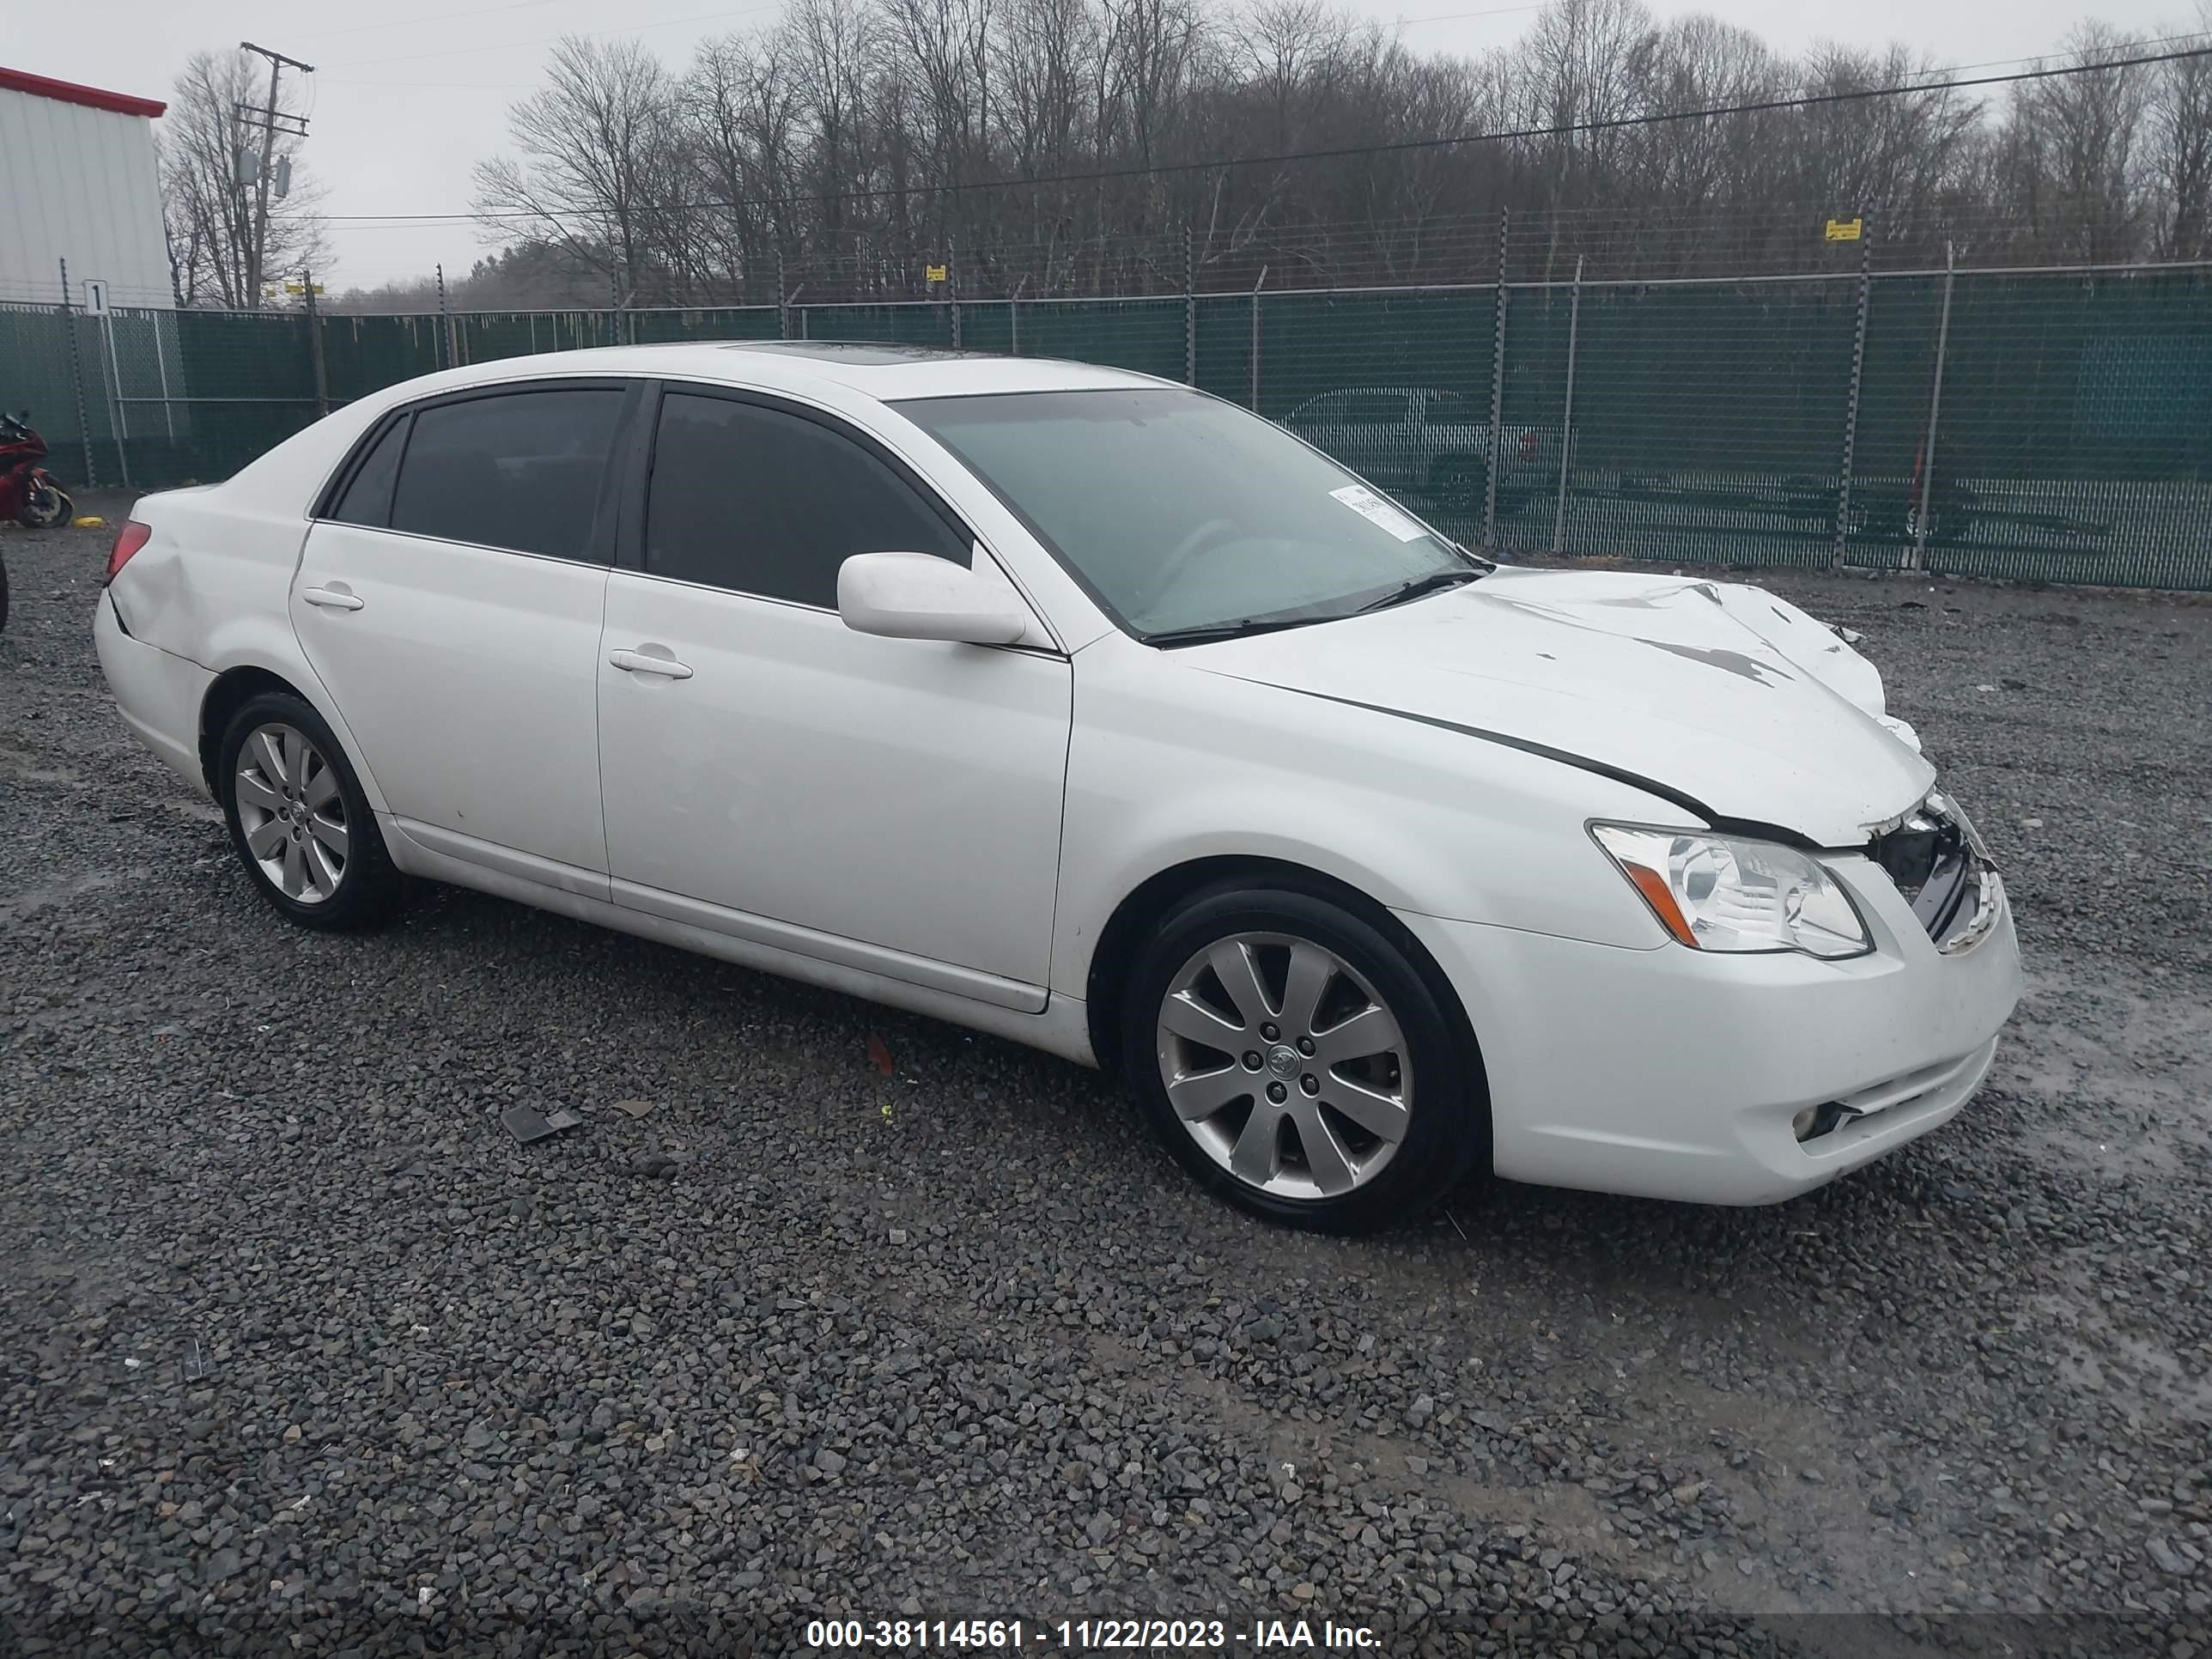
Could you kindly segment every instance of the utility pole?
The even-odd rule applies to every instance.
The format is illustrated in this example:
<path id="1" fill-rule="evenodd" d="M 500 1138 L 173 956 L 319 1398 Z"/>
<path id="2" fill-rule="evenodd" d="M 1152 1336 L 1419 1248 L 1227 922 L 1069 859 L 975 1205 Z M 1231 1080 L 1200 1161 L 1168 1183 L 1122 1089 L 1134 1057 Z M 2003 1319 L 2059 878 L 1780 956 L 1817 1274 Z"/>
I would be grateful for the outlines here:
<path id="1" fill-rule="evenodd" d="M 320 316 L 317 302 L 318 288 L 310 268 L 302 267 L 301 280 L 309 342 L 319 418 L 330 413 L 327 371 Z"/>
<path id="2" fill-rule="evenodd" d="M 266 107 L 235 103 L 233 114 L 240 127 L 257 129 L 263 134 L 259 159 L 250 180 L 254 189 L 252 236 L 247 252 L 247 296 L 249 309 L 259 309 L 274 170 L 275 142 L 279 133 L 303 139 L 307 135 L 307 118 L 285 112 L 279 106 L 278 95 L 282 73 L 288 67 L 311 75 L 313 66 L 251 42 L 240 42 L 240 50 L 265 58 L 270 65 Z M 249 182 L 240 166 L 239 183 Z"/>

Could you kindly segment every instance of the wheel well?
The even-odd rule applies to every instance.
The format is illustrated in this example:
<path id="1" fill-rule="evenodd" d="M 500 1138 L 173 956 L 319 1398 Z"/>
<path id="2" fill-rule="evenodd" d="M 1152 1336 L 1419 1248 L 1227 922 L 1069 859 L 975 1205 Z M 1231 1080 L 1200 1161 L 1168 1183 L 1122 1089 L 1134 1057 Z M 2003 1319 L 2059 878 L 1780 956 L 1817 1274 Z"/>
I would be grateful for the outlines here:
<path id="1" fill-rule="evenodd" d="M 1279 860 L 1232 855 L 1200 859 L 1164 871 L 1146 880 L 1123 899 L 1103 930 L 1086 977 L 1086 1013 L 1093 1053 L 1108 1074 L 1118 1074 L 1121 1062 L 1121 995 L 1144 940 L 1170 912 L 1199 891 L 1230 880 L 1287 886 L 1335 902 L 1382 931 L 1429 982 L 1474 1070 L 1486 1112 L 1487 1090 L 1478 1041 L 1455 988 L 1425 946 L 1383 906 L 1352 884 L 1304 866 Z"/>
<path id="2" fill-rule="evenodd" d="M 275 672 L 256 667 L 240 667 L 226 672 L 213 683 L 203 700 L 198 737 L 198 748 L 204 777 L 211 794 L 221 799 L 216 777 L 219 745 L 234 714 L 248 699 L 266 690 L 300 695 L 296 688 Z"/>

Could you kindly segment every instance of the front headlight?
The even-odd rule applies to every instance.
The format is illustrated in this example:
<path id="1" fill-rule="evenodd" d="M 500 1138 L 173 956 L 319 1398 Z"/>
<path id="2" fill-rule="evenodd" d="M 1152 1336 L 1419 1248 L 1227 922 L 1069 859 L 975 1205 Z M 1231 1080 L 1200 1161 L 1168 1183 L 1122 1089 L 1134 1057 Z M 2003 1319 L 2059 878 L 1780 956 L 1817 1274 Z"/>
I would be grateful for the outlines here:
<path id="1" fill-rule="evenodd" d="M 1594 823 L 1589 831 L 1676 940 L 1698 950 L 1723 952 L 1799 951 L 1828 960 L 1862 955 L 1873 949 L 1872 939 L 1847 894 L 1820 865 L 1807 855 L 1775 843 L 1626 824 Z"/>

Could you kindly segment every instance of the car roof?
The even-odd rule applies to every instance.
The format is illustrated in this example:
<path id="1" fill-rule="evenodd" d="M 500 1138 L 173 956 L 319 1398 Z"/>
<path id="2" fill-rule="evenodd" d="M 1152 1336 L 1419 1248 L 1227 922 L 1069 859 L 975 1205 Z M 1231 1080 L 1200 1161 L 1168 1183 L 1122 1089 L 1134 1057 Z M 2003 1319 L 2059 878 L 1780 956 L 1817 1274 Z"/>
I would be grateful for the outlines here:
<path id="1" fill-rule="evenodd" d="M 532 373 L 641 374 L 717 381 L 762 389 L 799 392 L 830 382 L 884 401 L 1024 392 L 1150 387 L 1176 384 L 1134 372 L 1048 358 L 1017 357 L 883 343 L 818 341 L 681 342 L 590 349 L 487 362 L 470 380 L 509 380 Z"/>

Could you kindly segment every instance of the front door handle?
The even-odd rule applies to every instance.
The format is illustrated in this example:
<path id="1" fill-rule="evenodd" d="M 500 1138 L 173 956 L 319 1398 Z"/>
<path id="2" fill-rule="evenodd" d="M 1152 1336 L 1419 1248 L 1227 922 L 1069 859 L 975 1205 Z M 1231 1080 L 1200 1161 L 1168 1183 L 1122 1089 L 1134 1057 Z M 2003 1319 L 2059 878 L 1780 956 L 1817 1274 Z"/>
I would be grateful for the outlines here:
<path id="1" fill-rule="evenodd" d="M 653 674 L 676 680 L 689 679 L 694 672 L 691 667 L 672 658 L 641 651 L 617 649 L 610 653 L 608 659 L 611 665 L 628 672 Z"/>
<path id="2" fill-rule="evenodd" d="M 365 601 L 345 588 L 342 583 L 327 587 L 312 587 L 303 590 L 301 596 L 304 602 L 319 607 L 353 611 L 364 608 Z"/>

